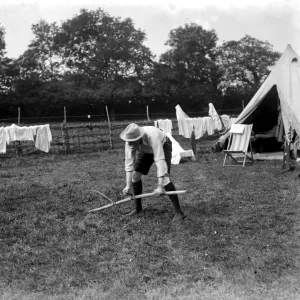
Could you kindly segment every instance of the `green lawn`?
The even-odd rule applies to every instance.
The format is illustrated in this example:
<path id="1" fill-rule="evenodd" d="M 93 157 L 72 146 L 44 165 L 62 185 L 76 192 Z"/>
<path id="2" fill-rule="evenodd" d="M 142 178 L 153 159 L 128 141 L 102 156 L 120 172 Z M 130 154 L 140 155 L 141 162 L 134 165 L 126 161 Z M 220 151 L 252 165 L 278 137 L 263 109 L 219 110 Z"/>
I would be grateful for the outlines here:
<path id="1" fill-rule="evenodd" d="M 199 150 L 196 163 L 186 160 L 172 168 L 172 177 L 177 189 L 187 189 L 187 194 L 180 196 L 182 207 L 187 216 L 182 224 L 172 225 L 173 209 L 167 197 L 154 197 L 144 200 L 144 214 L 138 217 L 121 218 L 134 207 L 131 202 L 100 212 L 88 214 L 87 210 L 107 204 L 104 198 L 90 191 L 96 189 L 115 201 L 122 199 L 121 191 L 125 183 L 123 149 L 100 153 L 72 155 L 35 155 L 0 159 L 0 299 L 77 299 L 231 299 L 300 299 L 300 222 L 299 169 L 284 174 L 280 173 L 281 162 L 267 161 L 244 167 L 222 167 L 223 154 L 214 154 Z M 154 166 L 149 176 L 144 179 L 144 192 L 153 191 L 156 181 L 156 171 Z"/>

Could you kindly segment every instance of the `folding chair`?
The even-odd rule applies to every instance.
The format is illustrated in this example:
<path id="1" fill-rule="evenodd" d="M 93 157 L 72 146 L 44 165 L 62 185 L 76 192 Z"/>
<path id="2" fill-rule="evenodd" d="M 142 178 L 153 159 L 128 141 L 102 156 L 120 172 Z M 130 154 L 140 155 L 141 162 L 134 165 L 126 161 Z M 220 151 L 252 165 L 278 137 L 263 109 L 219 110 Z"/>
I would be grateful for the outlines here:
<path id="1" fill-rule="evenodd" d="M 223 150 L 225 156 L 223 166 L 241 166 L 241 163 L 244 168 L 246 162 L 253 163 L 253 154 L 251 140 L 251 136 L 252 128 L 253 124 L 249 125 L 239 124 L 232 124 L 230 131 L 229 141 L 228 143 L 227 150 Z M 238 164 L 226 164 L 227 155 Z M 237 154 L 242 154 L 244 158 L 243 160 L 238 160 Z M 252 155 L 248 157 L 248 151 Z"/>

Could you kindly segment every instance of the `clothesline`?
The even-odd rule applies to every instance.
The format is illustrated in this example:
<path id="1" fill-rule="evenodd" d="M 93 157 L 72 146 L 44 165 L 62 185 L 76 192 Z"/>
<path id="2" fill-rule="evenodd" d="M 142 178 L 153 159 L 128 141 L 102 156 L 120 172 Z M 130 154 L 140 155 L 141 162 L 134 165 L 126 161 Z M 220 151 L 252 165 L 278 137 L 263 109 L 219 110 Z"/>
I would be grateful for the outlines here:
<path id="1" fill-rule="evenodd" d="M 223 115 L 219 116 L 211 102 L 209 105 L 209 116 L 205 117 L 190 118 L 181 108 L 179 105 L 175 106 L 179 134 L 186 138 L 190 138 L 193 130 L 194 131 L 196 139 L 200 139 L 204 134 L 213 135 L 216 130 L 221 131 L 225 126 L 225 129 L 229 128 L 232 123 L 232 119 L 227 115 Z M 173 125 L 171 120 L 167 119 L 161 119 L 154 122 L 154 126 L 155 126 L 161 129 L 166 133 L 172 134 Z"/>
<path id="2" fill-rule="evenodd" d="M 26 126 L 21 127 L 14 124 L 10 125 L 11 126 L 0 127 L 0 154 L 6 154 L 6 146 L 15 141 L 34 141 L 34 137 L 36 136 L 35 141 L 35 148 L 36 148 L 44 152 L 48 153 L 50 148 L 50 144 L 52 141 L 52 136 L 49 124 L 42 125 Z"/>

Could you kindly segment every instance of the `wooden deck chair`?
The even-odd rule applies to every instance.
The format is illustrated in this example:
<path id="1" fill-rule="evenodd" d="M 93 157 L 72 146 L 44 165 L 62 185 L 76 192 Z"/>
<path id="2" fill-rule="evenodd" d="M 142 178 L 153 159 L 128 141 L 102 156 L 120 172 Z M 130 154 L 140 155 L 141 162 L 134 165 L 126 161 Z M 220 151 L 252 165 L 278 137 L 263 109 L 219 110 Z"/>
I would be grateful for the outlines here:
<path id="1" fill-rule="evenodd" d="M 251 136 L 252 128 L 253 124 L 249 125 L 239 124 L 232 124 L 230 131 L 229 141 L 228 143 L 227 150 L 223 150 L 225 156 L 223 166 L 243 166 L 244 168 L 246 162 L 253 163 L 253 154 L 251 140 Z M 228 156 L 237 163 L 235 164 L 226 164 L 226 160 Z M 234 154 L 242 154 L 243 160 L 238 160 L 238 156 Z M 249 151 L 250 157 L 248 154 Z"/>

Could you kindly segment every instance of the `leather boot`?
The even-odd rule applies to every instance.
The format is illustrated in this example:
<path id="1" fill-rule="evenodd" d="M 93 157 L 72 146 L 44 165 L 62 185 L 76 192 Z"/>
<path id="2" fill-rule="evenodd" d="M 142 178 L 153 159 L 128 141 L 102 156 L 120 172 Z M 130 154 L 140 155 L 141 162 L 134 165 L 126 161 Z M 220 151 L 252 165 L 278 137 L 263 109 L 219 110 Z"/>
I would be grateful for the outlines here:
<path id="1" fill-rule="evenodd" d="M 172 203 L 175 210 L 175 215 L 172 221 L 172 222 L 176 221 L 180 221 L 184 219 L 185 217 L 185 216 L 181 209 L 179 202 L 178 196 L 176 195 L 168 195 L 168 196 Z M 166 191 L 176 191 L 176 189 L 173 183 L 171 182 L 170 182 L 164 187 Z"/>
<path id="2" fill-rule="evenodd" d="M 143 190 L 143 187 L 142 182 L 140 179 L 138 182 L 134 182 L 132 183 L 133 191 L 133 195 L 136 196 L 142 194 Z M 138 213 L 142 211 L 142 204 L 141 199 L 135 199 L 135 205 L 136 213 Z"/>

